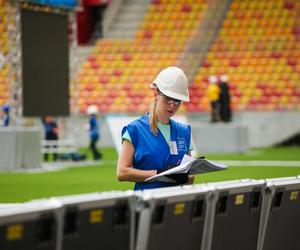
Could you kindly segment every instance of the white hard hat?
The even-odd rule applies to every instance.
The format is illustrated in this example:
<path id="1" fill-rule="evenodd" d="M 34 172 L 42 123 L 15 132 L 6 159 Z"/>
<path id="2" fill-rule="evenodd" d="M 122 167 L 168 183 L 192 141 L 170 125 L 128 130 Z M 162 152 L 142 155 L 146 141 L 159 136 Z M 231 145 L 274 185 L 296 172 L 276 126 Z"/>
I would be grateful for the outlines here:
<path id="1" fill-rule="evenodd" d="M 98 113 L 98 109 L 97 106 L 93 105 L 90 105 L 87 109 L 87 113 L 88 115 L 97 114 Z"/>
<path id="2" fill-rule="evenodd" d="M 228 80 L 228 76 L 226 75 L 221 75 L 220 80 L 223 82 L 227 82 Z"/>
<path id="3" fill-rule="evenodd" d="M 215 76 L 210 76 L 209 78 L 209 82 L 212 83 L 217 83 L 218 82 L 218 78 Z"/>
<path id="4" fill-rule="evenodd" d="M 157 87 L 161 93 L 162 92 L 165 95 L 172 98 L 184 101 L 189 101 L 188 81 L 186 76 L 182 69 L 172 66 L 164 69 L 157 75 L 156 79 L 152 82 L 151 87 L 153 88 Z"/>

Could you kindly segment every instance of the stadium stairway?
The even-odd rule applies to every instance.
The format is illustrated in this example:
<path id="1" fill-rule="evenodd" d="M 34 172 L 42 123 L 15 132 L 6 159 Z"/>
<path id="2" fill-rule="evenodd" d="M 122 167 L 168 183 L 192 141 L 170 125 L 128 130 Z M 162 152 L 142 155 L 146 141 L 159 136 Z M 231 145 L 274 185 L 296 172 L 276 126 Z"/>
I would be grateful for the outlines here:
<path id="1" fill-rule="evenodd" d="M 91 52 L 92 46 L 78 46 L 76 54 L 77 58 L 77 63 L 78 61 L 77 67 L 80 68 L 86 60 L 88 56 Z"/>
<path id="2" fill-rule="evenodd" d="M 143 18 L 145 14 L 150 3 L 150 0 L 127 0 L 123 1 L 115 20 L 107 34 L 104 34 L 104 38 L 113 38 L 132 39 L 135 35 L 139 28 L 139 25 Z"/>

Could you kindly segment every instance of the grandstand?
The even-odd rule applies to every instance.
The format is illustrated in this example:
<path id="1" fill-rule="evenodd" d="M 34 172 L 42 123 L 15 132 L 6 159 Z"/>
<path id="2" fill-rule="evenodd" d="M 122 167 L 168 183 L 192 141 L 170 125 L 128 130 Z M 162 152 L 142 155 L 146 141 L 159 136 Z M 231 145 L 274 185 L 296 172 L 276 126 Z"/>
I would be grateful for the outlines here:
<path id="1" fill-rule="evenodd" d="M 190 112 L 201 112 L 209 110 L 208 101 L 204 93 L 208 83 L 208 76 L 213 75 L 228 74 L 232 97 L 232 108 L 236 111 L 268 111 L 299 110 L 299 58 L 300 54 L 299 39 L 299 14 L 300 4 L 296 1 L 232 1 L 227 12 L 226 16 L 202 62 L 199 62 L 198 71 L 191 79 L 191 102 L 182 107 Z M 133 112 L 142 113 L 146 111 L 151 98 L 150 94 L 145 97 L 145 91 L 157 72 L 166 65 L 181 64 L 180 56 L 199 28 L 207 10 L 208 1 L 152 1 L 148 8 L 136 34 L 133 39 L 99 39 L 78 75 L 79 96 L 78 105 L 80 111 L 84 112 L 90 103 L 96 103 L 103 113 L 127 113 Z"/>
<path id="2" fill-rule="evenodd" d="M 157 73 L 163 68 L 175 64 L 180 55 L 183 51 L 190 37 L 200 24 L 207 5 L 204 1 L 198 1 L 194 3 L 186 4 L 174 1 L 166 1 L 160 5 L 155 0 L 149 6 L 144 18 L 140 24 L 134 39 L 99 39 L 78 75 L 79 98 L 78 103 L 79 111 L 84 112 L 88 105 L 95 103 L 99 106 L 100 111 L 107 113 L 143 113 L 147 110 L 152 97 L 151 93 L 146 91 Z"/>
<path id="3" fill-rule="evenodd" d="M 163 68 L 169 65 L 181 65 L 190 58 L 183 57 L 185 51 L 192 42 L 202 42 L 194 38 L 202 27 L 208 23 L 209 28 L 214 29 L 215 34 L 200 60 L 196 62 L 198 70 L 190 76 L 191 102 L 181 107 L 182 111 L 186 110 L 191 113 L 209 111 L 208 101 L 205 92 L 209 76 L 225 74 L 229 75 L 232 98 L 232 107 L 234 111 L 296 111 L 300 109 L 299 104 L 300 93 L 299 80 L 299 60 L 300 55 L 299 30 L 299 15 L 300 5 L 298 1 L 287 0 L 241 1 L 237 0 L 229 1 L 218 11 L 224 13 L 224 18 L 219 25 L 214 26 L 207 22 L 212 18 L 208 14 L 215 1 L 165 1 L 154 1 L 143 1 L 144 5 L 148 5 L 142 19 L 136 21 L 137 29 L 133 38 L 101 38 L 97 40 L 86 60 L 78 70 L 76 79 L 78 84 L 75 90 L 72 86 L 72 94 L 77 104 L 74 110 L 84 113 L 88 105 L 96 104 L 102 113 L 143 113 L 148 110 L 148 106 L 151 101 L 151 93 L 145 91 L 156 74 Z M 0 35 L 1 53 L 6 57 L 9 53 L 9 7 L 7 1 L 3 0 L 0 3 Z M 5 64 L 0 71 L 0 104 L 8 103 L 9 95 L 9 64 Z M 125 7 L 122 13 L 126 14 Z M 125 1 L 122 6 L 127 6 Z"/>
<path id="4" fill-rule="evenodd" d="M 295 110 L 299 110 L 299 59 L 300 53 L 298 24 L 299 26 L 299 2 L 295 1 L 233 1 L 217 37 L 206 57 L 194 80 L 195 85 L 194 92 L 202 92 L 206 88 L 209 75 L 218 75 L 226 73 L 231 81 L 231 92 L 233 96 L 232 103 L 233 109 L 238 111 L 249 110 L 266 111 Z M 192 102 L 199 103 L 200 107 L 207 107 L 205 98 L 199 98 L 192 94 Z"/>

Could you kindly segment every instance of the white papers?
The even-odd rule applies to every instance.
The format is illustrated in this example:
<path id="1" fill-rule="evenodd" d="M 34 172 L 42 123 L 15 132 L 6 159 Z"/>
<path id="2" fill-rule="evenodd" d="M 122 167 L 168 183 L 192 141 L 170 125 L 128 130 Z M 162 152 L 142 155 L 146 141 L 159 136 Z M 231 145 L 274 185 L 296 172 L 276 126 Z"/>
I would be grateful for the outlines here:
<path id="1" fill-rule="evenodd" d="M 185 173 L 192 175 L 210 172 L 214 171 L 218 171 L 227 169 L 227 168 L 224 164 L 217 162 L 213 162 L 208 160 L 204 158 L 200 158 L 196 159 L 187 155 L 184 155 L 180 165 L 165 171 L 161 173 L 154 176 L 150 177 L 145 180 L 147 182 L 157 181 L 170 182 L 174 182 L 174 180 L 173 180 L 166 175 Z"/>

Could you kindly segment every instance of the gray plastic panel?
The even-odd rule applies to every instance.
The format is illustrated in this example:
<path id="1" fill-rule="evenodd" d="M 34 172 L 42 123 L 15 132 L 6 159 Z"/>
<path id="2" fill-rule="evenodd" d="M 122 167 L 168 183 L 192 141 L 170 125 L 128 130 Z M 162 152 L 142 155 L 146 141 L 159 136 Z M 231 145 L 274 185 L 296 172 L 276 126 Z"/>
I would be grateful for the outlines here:
<path id="1" fill-rule="evenodd" d="M 296 250 L 300 249 L 300 240 L 299 236 L 300 228 L 300 199 L 299 195 L 300 189 L 300 179 L 292 178 L 281 178 L 277 179 L 268 180 L 268 184 L 266 194 L 266 201 L 264 204 L 264 223 L 262 226 L 262 237 L 260 245 L 260 249 L 267 250 L 280 250 L 278 249 Z"/>
<path id="2" fill-rule="evenodd" d="M 41 202 L 36 202 L 34 204 L 24 204 L 6 208 L 0 209 L 0 249 L 11 250 L 29 249 L 34 250 L 40 249 L 45 250 L 54 250 L 59 249 L 58 231 L 60 223 L 59 219 L 59 215 L 61 207 L 59 205 L 49 201 L 43 201 Z"/>
<path id="3" fill-rule="evenodd" d="M 209 206 L 209 212 L 205 229 L 205 237 L 207 240 L 203 246 L 202 250 L 256 250 L 258 243 L 258 233 L 260 224 L 262 197 L 262 191 L 265 185 L 264 181 L 247 180 L 245 181 L 235 181 L 231 182 L 215 183 L 209 186 L 215 189 L 213 192 L 213 198 Z"/>
<path id="4" fill-rule="evenodd" d="M 134 199 L 133 192 L 109 192 L 105 193 L 98 193 L 54 198 L 61 202 L 64 208 L 63 211 L 63 230 L 62 249 L 65 250 L 92 250 L 101 249 L 112 250 L 125 249 L 133 249 L 133 240 L 134 212 L 133 205 Z"/>
<path id="5" fill-rule="evenodd" d="M 143 207 L 140 211 L 140 217 L 138 225 L 137 238 L 137 250 L 158 250 L 162 249 L 183 250 L 201 249 L 202 239 L 206 210 L 207 196 L 210 194 L 208 188 L 202 186 L 202 189 L 190 186 L 171 192 L 163 192 L 159 193 L 155 192 L 149 195 L 149 193 L 143 197 L 142 204 Z"/>

